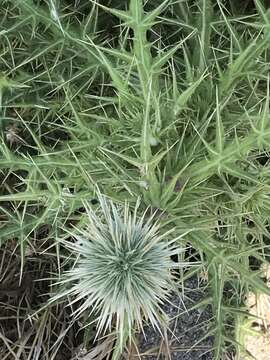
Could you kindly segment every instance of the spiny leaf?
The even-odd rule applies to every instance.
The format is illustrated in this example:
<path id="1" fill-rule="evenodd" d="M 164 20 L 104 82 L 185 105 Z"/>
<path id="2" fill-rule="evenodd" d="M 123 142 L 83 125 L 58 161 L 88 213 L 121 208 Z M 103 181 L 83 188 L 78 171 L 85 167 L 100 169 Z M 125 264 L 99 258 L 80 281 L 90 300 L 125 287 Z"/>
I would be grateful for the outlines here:
<path id="1" fill-rule="evenodd" d="M 181 93 L 175 101 L 174 110 L 174 114 L 177 115 L 178 115 L 180 111 L 184 109 L 187 103 L 192 96 L 195 92 L 196 90 L 202 82 L 207 76 L 207 74 L 205 73 L 203 74 L 202 74 L 200 78 L 189 86 L 188 88 Z"/>
<path id="2" fill-rule="evenodd" d="M 261 19 L 265 22 L 265 24 L 269 26 L 270 24 L 270 17 L 269 8 L 267 11 L 261 0 L 254 0 L 255 5 L 259 15 L 260 15 Z"/>
<path id="3" fill-rule="evenodd" d="M 221 169 L 225 172 L 240 179 L 244 179 L 249 181 L 252 183 L 261 184 L 261 182 L 257 177 L 252 174 L 249 174 L 248 171 L 246 171 L 242 170 L 239 166 L 233 165 L 234 164 L 226 165 L 222 166 L 222 163 L 221 165 Z"/>
<path id="4" fill-rule="evenodd" d="M 270 97 L 269 88 L 270 87 L 269 83 L 270 83 L 269 77 L 268 75 L 267 86 L 267 90 L 265 102 L 263 112 L 259 119 L 257 127 L 261 133 L 265 132 L 266 130 L 266 129 L 270 127 L 270 122 L 269 101 Z"/>
<path id="5" fill-rule="evenodd" d="M 151 68 L 152 62 L 152 57 L 150 49 L 150 45 L 147 39 L 147 28 L 142 25 L 142 20 L 144 16 L 143 5 L 142 0 L 130 0 L 130 11 L 131 15 L 134 20 L 133 30 L 134 32 L 133 40 L 133 44 L 134 52 L 137 64 L 138 73 L 140 78 L 140 83 L 143 93 L 145 100 L 148 96 L 147 90 L 149 85 L 152 80 Z"/>
<path id="6" fill-rule="evenodd" d="M 128 24 L 132 22 L 132 17 L 128 11 L 125 11 L 111 8 L 103 5 L 99 3 L 94 0 L 89 0 L 92 2 L 96 5 L 97 5 L 101 8 L 107 12 L 108 12 L 115 16 L 121 20 Z"/>
<path id="7" fill-rule="evenodd" d="M 225 141 L 224 134 L 224 129 L 221 117 L 220 110 L 220 106 L 218 96 L 218 90 L 216 90 L 216 149 L 218 153 L 222 153 L 224 146 Z"/>
<path id="8" fill-rule="evenodd" d="M 175 193 L 175 188 L 178 182 L 180 182 L 181 184 L 181 189 L 178 190 L 178 192 L 182 192 L 182 190 L 186 184 L 181 183 L 181 175 L 185 172 L 186 168 L 188 168 L 189 164 L 188 162 L 179 172 L 170 179 L 166 185 L 167 186 L 163 186 L 162 192 L 161 201 L 162 202 L 164 207 L 165 207 Z M 181 196 L 180 196 L 177 201 L 178 201 Z"/>
<path id="9" fill-rule="evenodd" d="M 151 99 L 151 89 L 152 91 L 151 84 L 150 84 L 148 92 L 148 97 L 146 103 L 146 107 L 145 109 L 143 123 L 141 141 L 141 156 L 142 162 L 147 163 L 151 160 L 152 156 L 150 140 L 151 129 L 150 124 L 150 119 Z"/>
<path id="10" fill-rule="evenodd" d="M 193 54 L 193 65 L 199 67 L 200 71 L 204 71 L 207 66 L 210 49 L 211 24 L 213 11 L 213 7 L 212 0 L 199 0 L 198 5 L 200 9 L 198 13 L 198 21 L 197 19 L 198 27 L 198 34 L 199 38 L 197 42 L 197 46 L 194 47 Z M 200 51 L 197 49 L 200 48 Z"/>
<path id="11" fill-rule="evenodd" d="M 194 30 L 176 45 L 171 49 L 158 56 L 154 60 L 151 71 L 153 72 L 151 73 L 159 73 L 162 69 L 163 65 L 175 54 L 178 49 L 180 49 L 187 40 L 195 35 L 196 31 L 197 30 Z"/>
<path id="12" fill-rule="evenodd" d="M 129 96 L 129 92 L 126 85 L 117 69 L 112 65 L 110 61 L 100 49 L 99 47 L 95 45 L 93 41 L 90 38 L 89 40 L 91 44 L 97 51 L 98 55 L 97 56 L 94 52 L 93 54 L 101 63 L 108 71 L 110 75 L 114 85 L 118 91 L 120 95 L 122 95 L 124 100 L 125 99 Z"/>
<path id="13" fill-rule="evenodd" d="M 147 28 L 152 26 L 153 21 L 154 21 L 159 14 L 165 9 L 168 4 L 170 0 L 165 0 L 152 11 L 148 13 L 144 16 L 143 23 Z"/>
<path id="14" fill-rule="evenodd" d="M 229 91 L 233 89 L 237 80 L 242 76 L 244 72 L 246 73 L 254 62 L 257 57 L 268 47 L 269 43 L 270 35 L 270 31 L 267 33 L 262 40 L 259 34 L 248 46 L 245 50 L 241 52 L 239 56 L 233 61 L 233 63 L 228 66 L 228 68 L 221 78 L 219 87 L 221 95 L 227 96 Z"/>
<path id="15" fill-rule="evenodd" d="M 227 17 L 224 13 L 223 8 L 224 5 L 218 0 L 218 5 L 225 23 L 229 31 L 234 42 L 238 48 L 238 49 L 241 53 L 242 49 L 242 47 L 239 40 L 240 36 L 236 33 L 236 30 L 232 27 L 230 22 Z"/>
<path id="16" fill-rule="evenodd" d="M 124 50 L 125 49 L 117 49 L 105 47 L 99 46 L 97 46 L 98 49 L 103 52 L 112 55 L 114 58 L 119 60 L 119 59 L 127 62 L 130 63 L 134 62 L 134 56 L 130 53 L 129 52 Z"/>

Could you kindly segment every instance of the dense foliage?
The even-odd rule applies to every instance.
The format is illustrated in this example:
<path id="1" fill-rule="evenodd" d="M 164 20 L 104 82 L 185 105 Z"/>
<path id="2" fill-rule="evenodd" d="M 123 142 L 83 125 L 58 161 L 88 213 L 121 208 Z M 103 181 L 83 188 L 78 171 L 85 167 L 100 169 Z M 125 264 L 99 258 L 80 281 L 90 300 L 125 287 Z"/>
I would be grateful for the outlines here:
<path id="1" fill-rule="evenodd" d="M 84 229 L 87 221 L 82 202 L 94 202 L 97 184 L 102 194 L 118 204 L 129 203 L 130 209 L 134 209 L 138 198 L 142 199 L 138 211 L 141 215 L 149 206 L 162 213 L 161 221 L 166 230 L 173 229 L 175 237 L 186 233 L 178 242 L 178 247 L 192 246 L 192 260 L 201 262 L 184 273 L 185 278 L 203 272 L 207 272 L 209 297 L 203 302 L 212 306 L 213 318 L 209 333 L 215 336 L 215 359 L 219 359 L 228 351 L 240 351 L 242 346 L 236 326 L 242 321 L 244 297 L 248 290 L 270 292 L 260 277 L 261 266 L 267 262 L 269 239 L 270 184 L 269 169 L 270 119 L 269 114 L 270 14 L 262 0 L 240 2 L 220 0 L 145 1 L 141 0 L 99 2 L 86 0 L 69 1 L 15 0 L 2 0 L 0 10 L 0 181 L 0 236 L 2 247 L 18 253 L 22 278 L 27 264 L 37 261 L 48 264 L 42 278 L 69 266 L 69 255 L 58 239 L 73 242 L 69 234 L 73 226 Z M 40 342 L 47 326 L 54 317 L 48 308 L 41 308 L 34 321 L 37 330 L 36 343 Z M 59 338 L 53 346 L 50 338 L 44 336 L 44 358 L 53 359 L 59 346 Z M 16 344 L 10 348 L 5 340 L 6 352 L 15 356 Z M 91 335 L 87 327 L 86 342 L 91 347 Z M 46 303 L 45 289 L 41 299 Z M 33 311 L 42 307 L 36 304 Z"/>

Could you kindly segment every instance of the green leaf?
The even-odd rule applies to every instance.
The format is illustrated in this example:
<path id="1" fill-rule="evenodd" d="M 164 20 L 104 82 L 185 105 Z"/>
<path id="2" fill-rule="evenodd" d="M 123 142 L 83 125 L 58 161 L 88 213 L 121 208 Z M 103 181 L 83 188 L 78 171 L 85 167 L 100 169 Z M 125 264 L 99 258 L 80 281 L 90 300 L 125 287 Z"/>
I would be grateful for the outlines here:
<path id="1" fill-rule="evenodd" d="M 151 71 L 153 74 L 158 73 L 160 73 L 162 70 L 163 65 L 167 63 L 170 58 L 171 60 L 172 56 L 176 53 L 176 51 L 180 49 L 186 41 L 194 36 L 196 32 L 196 30 L 194 30 L 176 45 L 171 49 L 167 51 L 162 54 L 157 56 L 154 60 Z"/>
<path id="2" fill-rule="evenodd" d="M 203 74 L 202 74 L 200 78 L 192 84 L 185 90 L 181 93 L 175 101 L 174 110 L 174 114 L 177 116 L 181 110 L 183 110 L 187 104 L 187 103 L 195 92 L 196 90 L 202 82 L 207 76 L 207 74 L 205 73 Z"/>
<path id="3" fill-rule="evenodd" d="M 151 99 L 151 84 L 150 84 L 148 93 L 148 97 L 146 103 L 146 107 L 144 112 L 144 116 L 142 129 L 141 142 L 141 151 L 140 153 L 141 159 L 143 163 L 147 163 L 151 160 L 152 156 L 151 146 L 150 141 L 151 132 L 150 119 Z"/>
<path id="4" fill-rule="evenodd" d="M 119 72 L 113 65 L 103 52 L 100 49 L 92 40 L 89 40 L 94 49 L 97 50 L 97 54 L 94 52 L 92 53 L 100 62 L 107 70 L 110 75 L 114 85 L 118 91 L 121 96 L 126 100 L 129 96 L 129 92 L 127 88 L 126 84 L 123 80 Z"/>
<path id="5" fill-rule="evenodd" d="M 126 23 L 127 24 L 131 23 L 132 21 L 132 17 L 128 11 L 126 11 L 115 9 L 108 7 L 96 2 L 97 1 L 89 0 L 92 2 L 96 5 L 97 5 L 101 8 L 107 12 L 108 12 L 115 16 Z"/>
<path id="6" fill-rule="evenodd" d="M 221 163 L 221 169 L 225 172 L 240 179 L 244 179 L 256 184 L 261 184 L 261 181 L 255 176 L 251 174 L 250 174 L 246 171 L 242 170 L 239 166 L 232 164 L 231 164 L 226 165 L 225 163 L 223 167 Z"/>
<path id="7" fill-rule="evenodd" d="M 193 52 L 193 66 L 198 66 L 201 72 L 207 68 L 210 49 L 211 26 L 211 22 L 213 14 L 213 5 L 212 0 L 198 0 L 198 6 L 200 10 L 198 13 L 197 25 L 198 29 L 198 36 L 199 38 L 194 47 Z"/>
<path id="8" fill-rule="evenodd" d="M 153 22 L 156 18 L 167 6 L 170 0 L 165 0 L 152 11 L 148 13 L 144 16 L 143 22 L 142 22 L 145 27 L 147 28 L 151 27 Z"/>
<path id="9" fill-rule="evenodd" d="M 231 27 L 231 23 L 228 19 L 223 10 L 224 5 L 220 3 L 220 0 L 218 0 L 218 3 L 219 9 L 222 15 L 222 17 L 231 35 L 231 37 L 234 41 L 234 42 L 241 53 L 242 49 L 239 39 L 240 39 L 240 37 L 237 33 L 235 29 L 233 29 L 232 25 Z"/>
<path id="10" fill-rule="evenodd" d="M 141 0 L 130 0 L 130 13 L 133 19 L 133 23 L 132 27 L 134 32 L 133 41 L 133 48 L 137 66 L 138 73 L 139 75 L 141 88 L 143 93 L 144 99 L 148 99 L 148 88 L 152 79 L 151 69 L 152 63 L 152 57 L 150 49 L 150 45 L 147 39 L 147 28 L 143 25 L 142 21 L 144 16 L 143 4 Z M 153 88 L 156 90 L 157 85 Z"/>
<path id="11" fill-rule="evenodd" d="M 125 49 L 117 49 L 104 47 L 100 46 L 96 46 L 99 50 L 110 55 L 119 60 L 121 60 L 125 61 L 129 63 L 133 63 L 134 61 L 134 56 L 130 53 L 129 52 L 124 50 Z"/>
<path id="12" fill-rule="evenodd" d="M 254 0 L 255 5 L 259 15 L 260 15 L 261 19 L 265 22 L 265 24 L 269 26 L 270 24 L 270 13 L 268 8 L 267 11 L 261 0 Z"/>
<path id="13" fill-rule="evenodd" d="M 171 180 L 164 186 L 163 185 L 162 191 L 161 202 L 164 208 L 168 204 L 170 200 L 175 194 L 175 189 L 177 182 L 180 182 L 181 183 L 181 177 L 182 175 L 188 167 L 190 163 L 187 163 L 177 174 L 173 176 Z M 182 194 L 180 196 L 179 194 L 175 197 L 177 197 L 177 200 L 175 202 L 173 199 L 173 204 L 177 205 L 176 204 L 179 200 L 180 199 Z M 185 184 L 181 184 L 180 194 L 181 193 L 186 183 Z M 172 203 L 169 204 L 172 206 Z"/>
<path id="14" fill-rule="evenodd" d="M 269 88 L 270 86 L 269 82 L 270 83 L 269 77 L 268 75 L 267 86 L 267 90 L 265 102 L 263 112 L 261 116 L 260 114 L 259 120 L 257 126 L 256 126 L 261 133 L 264 134 L 264 132 L 268 129 L 266 128 L 270 128 L 270 119 L 269 115 L 270 115 L 269 109 L 270 100 L 269 102 L 270 96 Z"/>
<path id="15" fill-rule="evenodd" d="M 0 196 L 0 202 L 4 202 L 9 201 L 13 202 L 14 201 L 37 201 L 41 200 L 45 198 L 49 195 L 48 191 L 41 191 L 37 192 L 29 191 L 24 191 L 26 192 L 12 193 L 14 194 L 4 195 Z"/>
<path id="16" fill-rule="evenodd" d="M 216 149 L 218 153 L 222 153 L 224 146 L 225 140 L 224 129 L 221 117 L 220 110 L 220 106 L 218 96 L 218 89 L 216 92 Z"/>
<path id="17" fill-rule="evenodd" d="M 229 65 L 225 73 L 221 77 L 219 83 L 219 90 L 220 96 L 227 96 L 232 90 L 236 84 L 237 80 L 242 78 L 243 74 L 248 72 L 249 68 L 253 65 L 256 59 L 262 52 L 268 48 L 269 44 L 270 35 L 270 31 L 266 34 L 262 40 L 260 34 L 248 45 L 246 49 L 242 51 L 238 57 Z"/>

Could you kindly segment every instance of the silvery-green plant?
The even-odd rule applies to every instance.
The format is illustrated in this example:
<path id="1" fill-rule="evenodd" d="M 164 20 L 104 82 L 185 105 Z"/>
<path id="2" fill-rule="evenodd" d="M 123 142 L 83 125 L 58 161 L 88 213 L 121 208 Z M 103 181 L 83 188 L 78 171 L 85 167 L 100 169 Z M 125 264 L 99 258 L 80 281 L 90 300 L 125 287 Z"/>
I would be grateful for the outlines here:
<path id="1" fill-rule="evenodd" d="M 77 259 L 72 269 L 64 274 L 60 284 L 65 285 L 65 289 L 52 299 L 55 300 L 67 296 L 71 296 L 73 303 L 78 302 L 78 308 L 74 311 L 74 315 L 79 315 L 88 310 L 97 314 L 97 336 L 102 332 L 115 327 L 121 350 L 127 338 L 131 338 L 132 330 L 137 325 L 141 330 L 145 319 L 156 329 L 166 324 L 166 317 L 161 305 L 167 301 L 170 292 L 174 287 L 171 269 L 179 264 L 172 261 L 171 256 L 180 252 L 179 245 L 176 251 L 176 239 L 171 239 L 171 230 L 162 233 L 160 224 L 155 218 L 155 213 L 146 219 L 147 210 L 142 217 L 138 217 L 138 201 L 133 214 L 129 210 L 128 205 L 118 208 L 99 194 L 99 200 L 101 212 L 97 212 L 87 205 L 87 227 L 83 229 L 77 229 L 74 235 L 75 243 L 64 241 L 65 246 L 70 249 Z"/>

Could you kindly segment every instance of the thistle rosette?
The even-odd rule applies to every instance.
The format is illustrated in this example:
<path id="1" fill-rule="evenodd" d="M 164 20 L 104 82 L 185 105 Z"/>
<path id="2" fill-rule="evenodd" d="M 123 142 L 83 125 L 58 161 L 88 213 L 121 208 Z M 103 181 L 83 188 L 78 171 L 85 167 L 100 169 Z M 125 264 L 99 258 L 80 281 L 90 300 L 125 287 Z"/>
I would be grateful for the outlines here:
<path id="1" fill-rule="evenodd" d="M 181 265 L 172 261 L 172 256 L 182 250 L 176 244 L 176 239 L 171 239 L 171 231 L 161 232 L 161 227 L 154 214 L 147 218 L 147 211 L 139 218 L 138 213 L 138 204 L 132 214 L 127 205 L 120 209 L 100 195 L 99 200 L 101 212 L 95 211 L 87 204 L 87 225 L 85 229 L 77 229 L 74 235 L 75 243 L 64 241 L 65 246 L 75 255 L 76 260 L 72 269 L 64 273 L 60 282 L 66 289 L 61 291 L 52 299 L 55 300 L 67 295 L 72 298 L 72 302 L 79 304 L 74 314 L 78 316 L 87 311 L 97 314 L 97 336 L 101 333 L 114 328 L 117 332 L 122 347 L 127 338 L 131 338 L 132 330 L 136 325 L 142 330 L 144 321 L 150 322 L 153 327 L 157 329 L 166 322 L 166 316 L 162 308 L 174 287 L 172 269 Z"/>

